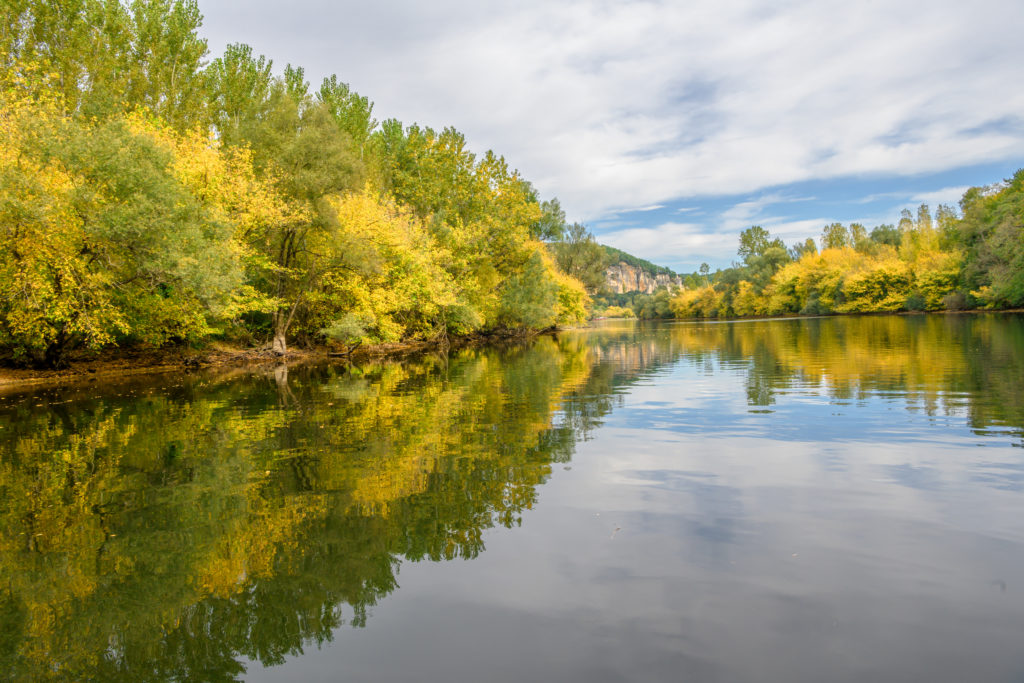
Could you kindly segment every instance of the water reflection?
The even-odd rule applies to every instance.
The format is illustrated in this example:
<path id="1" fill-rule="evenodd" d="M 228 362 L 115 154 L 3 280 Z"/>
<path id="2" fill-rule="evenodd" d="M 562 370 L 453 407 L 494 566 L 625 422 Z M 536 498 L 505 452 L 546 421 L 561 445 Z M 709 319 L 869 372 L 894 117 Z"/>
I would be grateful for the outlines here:
<path id="1" fill-rule="evenodd" d="M 551 421 L 561 396 L 588 384 L 592 365 L 587 345 L 542 339 L 530 346 L 360 367 L 308 367 L 223 379 L 199 376 L 175 378 L 169 387 L 138 382 L 7 399 L 2 431 L 3 543 L 2 662 L 18 678 L 229 680 L 240 673 L 239 655 L 271 665 L 311 642 L 323 642 L 341 623 L 365 624 L 366 608 L 394 589 L 399 560 L 471 558 L 482 552 L 484 528 L 516 525 L 554 463 L 571 458 L 575 431 L 588 432 L 602 409 L 579 411 Z"/>
<path id="2" fill-rule="evenodd" d="M 807 524 L 783 493 L 809 486 L 828 488 L 874 463 L 843 444 L 866 442 L 941 448 L 963 424 L 985 445 L 1019 445 L 1023 428 L 1024 326 L 1018 316 L 922 316 L 655 325 L 617 323 L 500 349 L 470 350 L 395 363 L 293 367 L 265 373 L 198 374 L 6 396 L 0 402 L 0 667 L 13 680 L 237 680 L 250 662 L 270 667 L 333 639 L 341 625 L 366 626 L 371 608 L 396 590 L 402 563 L 481 558 L 488 530 L 519 526 L 558 464 L 567 465 L 583 441 L 615 468 L 609 480 L 589 488 L 583 472 L 576 490 L 559 490 L 556 507 L 584 497 L 614 508 L 618 497 L 640 490 L 640 498 L 618 503 L 629 532 L 604 529 L 600 537 L 631 548 L 630 562 L 594 560 L 578 574 L 627 593 L 638 572 L 696 557 L 701 572 L 719 572 L 710 594 L 728 591 L 739 547 L 749 555 L 767 531 L 751 518 L 750 491 L 762 491 L 788 536 Z M 945 490 L 955 501 L 963 482 L 1015 495 L 1024 483 L 1024 468 L 1015 457 L 970 458 L 956 469 L 935 466 L 936 456 L 909 450 L 905 459 L 880 459 L 872 475 L 918 493 Z M 771 469 L 766 458 L 779 443 L 796 444 L 815 472 Z M 638 597 L 622 612 L 637 620 L 662 611 L 649 597 Z M 849 499 L 848 512 L 880 501 L 867 488 Z M 645 528 L 662 539 L 654 546 L 636 541 L 633 532 Z M 575 534 L 595 521 L 563 517 Z M 1017 543 L 1015 528 L 992 531 L 995 537 Z M 843 544 L 832 541 L 829 561 L 839 561 Z M 695 643 L 709 637 L 687 618 Z M 682 540 L 690 545 L 673 559 L 664 556 Z M 892 501 L 869 513 L 884 521 Z M 725 612 L 709 623 L 728 632 Z M 781 580 L 762 565 L 763 581 Z M 518 557 L 525 573 L 534 558 Z M 679 510 L 681 494 L 692 512 Z"/>

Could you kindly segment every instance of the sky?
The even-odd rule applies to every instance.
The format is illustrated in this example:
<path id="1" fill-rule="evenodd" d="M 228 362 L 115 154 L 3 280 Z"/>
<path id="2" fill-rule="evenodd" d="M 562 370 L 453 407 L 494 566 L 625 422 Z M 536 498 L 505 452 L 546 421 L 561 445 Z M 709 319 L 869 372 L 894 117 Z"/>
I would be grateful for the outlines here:
<path id="1" fill-rule="evenodd" d="M 1024 4 L 1018 0 L 912 0 L 804 1 L 701 0 L 654 2 L 527 0 L 379 0 L 375 2 L 308 0 L 199 0 L 212 58 L 228 44 L 242 41 L 273 60 L 278 74 L 286 63 L 304 67 L 314 87 L 332 73 L 375 103 L 375 117 L 462 131 L 474 152 L 496 151 L 534 185 L 542 198 L 558 197 L 570 220 L 585 223 L 600 241 L 681 272 L 694 272 L 703 261 L 718 269 L 735 261 L 739 232 L 757 223 L 789 244 L 819 235 L 828 222 L 897 223 L 901 209 L 942 203 L 955 206 L 966 188 L 1000 182 L 1024 165 Z"/>

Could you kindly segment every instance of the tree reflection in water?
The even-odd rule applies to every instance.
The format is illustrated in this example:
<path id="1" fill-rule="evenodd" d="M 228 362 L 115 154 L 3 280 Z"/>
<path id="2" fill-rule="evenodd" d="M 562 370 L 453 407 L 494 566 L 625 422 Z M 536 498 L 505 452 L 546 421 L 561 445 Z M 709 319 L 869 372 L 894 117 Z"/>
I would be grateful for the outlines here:
<path id="1" fill-rule="evenodd" d="M 368 608 L 396 589 L 401 562 L 477 557 L 483 550 L 485 529 L 517 526 L 555 464 L 570 461 L 578 439 L 590 439 L 630 386 L 678 362 L 744 375 L 751 408 L 772 407 L 778 392 L 806 386 L 822 389 L 838 400 L 891 394 L 927 411 L 965 413 L 975 430 L 1024 428 L 1024 326 L 1020 317 L 974 315 L 793 320 L 755 323 L 616 324 L 518 345 L 354 366 L 302 366 L 255 374 L 167 376 L 4 397 L 0 402 L 0 525 L 0 666 L 12 680 L 235 680 L 243 674 L 243 658 L 271 665 L 329 639 L 342 624 L 366 625 Z"/>

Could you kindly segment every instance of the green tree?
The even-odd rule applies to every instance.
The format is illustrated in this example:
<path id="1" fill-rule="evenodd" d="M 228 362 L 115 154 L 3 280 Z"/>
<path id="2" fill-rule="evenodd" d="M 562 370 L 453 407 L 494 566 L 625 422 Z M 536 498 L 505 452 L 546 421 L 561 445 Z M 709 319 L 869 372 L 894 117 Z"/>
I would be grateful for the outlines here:
<path id="1" fill-rule="evenodd" d="M 335 74 L 324 79 L 316 95 L 317 100 L 325 106 L 338 124 L 349 136 L 358 149 L 362 158 L 371 135 L 377 127 L 377 122 L 372 116 L 373 104 L 367 97 L 359 95 L 347 84 L 340 81 Z"/>
<path id="2" fill-rule="evenodd" d="M 509 327 L 524 327 L 534 329 L 541 329 L 553 326 L 557 320 L 558 286 L 546 271 L 540 252 L 535 252 L 530 258 L 524 268 L 505 283 L 502 289 L 499 313 L 499 322 Z"/>
<path id="3" fill-rule="evenodd" d="M 936 227 L 940 234 L 941 243 L 942 249 L 947 250 L 957 249 L 958 229 L 960 218 L 956 209 L 947 205 L 940 204 L 936 210 L 935 219 Z"/>
<path id="4" fill-rule="evenodd" d="M 272 61 L 263 56 L 254 57 L 251 46 L 241 44 L 229 44 L 225 50 L 224 55 L 215 59 L 206 70 L 210 121 L 215 126 L 224 142 L 230 145 L 245 143 L 246 135 L 254 134 L 254 129 L 267 114 L 273 79 L 271 71 Z"/>
<path id="5" fill-rule="evenodd" d="M 753 256 L 758 256 L 762 254 L 771 242 L 769 232 L 760 226 L 755 225 L 741 232 L 739 239 L 739 245 L 738 254 L 744 261 Z"/>
<path id="6" fill-rule="evenodd" d="M 43 72 L 57 75 L 54 83 L 66 113 L 104 116 L 143 106 L 180 128 L 203 122 L 206 98 L 203 61 L 207 53 L 207 43 L 197 35 L 202 18 L 195 0 L 133 0 L 127 7 L 118 0 L 63 0 L 57 3 L 38 0 L 20 0 L 4 12 L 8 27 L 0 38 L 8 50 L 9 64 L 38 64 Z"/>
<path id="7" fill-rule="evenodd" d="M 965 247 L 967 254 L 963 275 L 972 293 L 982 304 L 993 307 L 1019 306 L 1024 304 L 1024 168 L 1003 184 L 988 188 L 972 188 L 966 192 L 961 202 L 963 218 L 959 226 L 959 242 Z"/>
<path id="8" fill-rule="evenodd" d="M 206 40 L 199 37 L 198 32 L 202 19 L 196 0 L 133 0 L 129 8 L 131 19 L 130 29 L 133 40 L 128 57 L 127 101 L 133 105 L 146 107 L 176 127 L 182 128 L 203 122 L 206 118 L 206 78 L 202 70 L 208 51 Z"/>
<path id="9" fill-rule="evenodd" d="M 673 317 L 673 312 L 671 306 L 671 296 L 667 289 L 661 288 L 650 294 L 638 293 L 634 299 L 632 304 L 633 310 L 637 318 L 644 319 L 661 319 Z"/>
<path id="10" fill-rule="evenodd" d="M 776 239 L 766 248 L 762 254 L 748 257 L 747 264 L 744 274 L 749 280 L 759 288 L 763 288 L 780 268 L 792 260 L 788 250 Z"/>
<path id="11" fill-rule="evenodd" d="M 541 219 L 532 227 L 531 234 L 536 238 L 548 242 L 560 241 L 564 236 L 567 230 L 566 216 L 557 198 L 551 199 L 540 203 L 542 214 Z"/>
<path id="12" fill-rule="evenodd" d="M 288 66 L 283 77 L 271 82 L 264 114 L 253 120 L 243 121 L 238 130 L 240 138 L 251 147 L 255 166 L 275 183 L 281 194 L 301 208 L 289 215 L 304 217 L 272 226 L 253 237 L 255 247 L 265 254 L 270 264 L 261 283 L 264 291 L 280 302 L 271 319 L 272 348 L 279 353 L 286 353 L 288 331 L 309 294 L 328 272 L 353 267 L 346 257 L 330 247 L 329 233 L 336 228 L 328 198 L 359 186 L 363 170 L 351 140 L 338 126 L 329 108 L 309 97 L 302 70 Z M 251 75 L 258 59 L 237 72 Z"/>
<path id="13" fill-rule="evenodd" d="M 789 255 L 782 240 L 778 238 L 772 239 L 769 232 L 760 226 L 753 226 L 741 232 L 738 253 L 742 258 L 749 271 L 748 278 L 762 287 L 781 264 L 789 261 Z"/>
<path id="14" fill-rule="evenodd" d="M 908 208 L 901 211 L 900 219 L 898 223 L 897 228 L 901 235 L 907 232 L 915 229 L 915 221 L 913 215 Z"/>
<path id="15" fill-rule="evenodd" d="M 380 167 L 381 183 L 384 189 L 392 192 L 399 201 L 411 207 L 422 219 L 430 218 L 432 226 L 441 232 L 458 223 L 467 224 L 480 216 L 482 192 L 476 182 L 476 157 L 467 147 L 464 136 L 453 128 L 447 128 L 438 133 L 432 128 L 413 125 L 404 130 L 400 121 L 388 120 L 383 123 L 379 131 L 373 135 L 372 145 Z"/>
<path id="16" fill-rule="evenodd" d="M 933 226 L 932 218 L 929 206 L 926 204 L 922 204 L 918 207 L 916 225 L 919 230 L 930 230 Z"/>
<path id="17" fill-rule="evenodd" d="M 59 100 L 66 113 L 80 111 L 83 103 L 95 90 L 124 96 L 126 56 L 130 48 L 129 16 L 120 3 L 115 0 L 68 0 L 64 2 L 48 2 L 44 0 L 22 0 L 6 3 L 3 9 L 3 41 L 9 68 L 16 72 L 29 65 L 37 65 L 42 72 L 56 76 L 49 84 L 60 96 Z M 102 77 L 117 74 L 117 82 Z"/>
<path id="18" fill-rule="evenodd" d="M 870 239 L 878 244 L 887 245 L 897 247 L 900 245 L 900 230 L 891 224 L 884 224 L 873 228 L 870 234 Z"/>
<path id="19" fill-rule="evenodd" d="M 822 249 L 840 249 L 853 246 L 849 230 L 845 226 L 840 223 L 833 223 L 826 226 L 823 230 L 821 238 Z"/>
<path id="20" fill-rule="evenodd" d="M 575 223 L 568 228 L 561 240 L 552 244 L 556 262 L 560 270 L 582 282 L 589 293 L 597 292 L 604 286 L 607 261 L 606 253 L 586 227 L 579 223 Z"/>
<path id="21" fill-rule="evenodd" d="M 860 223 L 851 223 L 849 227 L 850 245 L 857 250 L 863 252 L 868 252 L 872 249 L 874 245 L 870 240 L 866 227 Z"/>

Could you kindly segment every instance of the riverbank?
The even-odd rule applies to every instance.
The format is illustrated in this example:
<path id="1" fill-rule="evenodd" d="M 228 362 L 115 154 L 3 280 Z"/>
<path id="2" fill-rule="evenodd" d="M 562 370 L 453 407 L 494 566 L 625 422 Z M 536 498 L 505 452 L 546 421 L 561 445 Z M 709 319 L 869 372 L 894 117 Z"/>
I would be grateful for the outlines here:
<path id="1" fill-rule="evenodd" d="M 67 368 L 52 370 L 0 366 L 0 392 L 137 375 L 190 371 L 219 367 L 256 368 L 328 360 L 357 362 L 441 350 L 483 346 L 519 341 L 542 334 L 551 334 L 573 328 L 552 328 L 539 331 L 507 331 L 475 334 L 438 341 L 409 341 L 360 346 L 347 355 L 339 354 L 336 347 L 320 346 L 309 348 L 293 347 L 284 357 L 268 349 L 236 346 L 224 343 L 212 344 L 200 350 L 176 347 L 156 349 L 114 349 L 81 355 L 71 360 Z M 975 309 L 956 311 L 866 313 L 856 314 L 839 314 L 823 317 L 854 317 L 946 315 L 999 314 L 1024 314 L 1023 308 L 996 311 Z M 823 316 L 789 316 L 732 318 L 724 320 L 697 318 L 674 319 L 686 322 L 714 321 L 718 322 L 813 318 Z M 604 320 L 639 320 L 625 318 Z"/>
<path id="2" fill-rule="evenodd" d="M 774 315 L 733 316 L 720 318 L 710 317 L 654 318 L 645 319 L 631 318 L 625 318 L 621 320 L 657 320 L 683 322 L 739 322 L 825 318 L 906 316 L 911 317 L 942 315 L 948 316 L 998 314 L 1024 314 L 1024 308 L 1009 308 L 1007 309 L 973 309 L 918 311 L 872 311 L 849 313 L 824 313 L 813 315 L 794 313 L 785 313 Z"/>
<path id="3" fill-rule="evenodd" d="M 347 354 L 341 354 L 333 347 L 292 348 L 284 357 L 266 348 L 244 347 L 221 343 L 197 349 L 175 347 L 154 349 L 110 349 L 72 358 L 66 368 L 56 369 L 21 368 L 0 366 L 0 392 L 69 383 L 78 383 L 136 375 L 192 371 L 205 368 L 228 367 L 271 367 L 283 364 L 295 364 L 319 360 L 355 361 L 386 358 L 442 349 L 462 348 L 521 340 L 558 331 L 550 329 L 539 331 L 507 331 L 484 334 L 480 333 L 437 341 L 410 341 L 360 346 Z"/>

